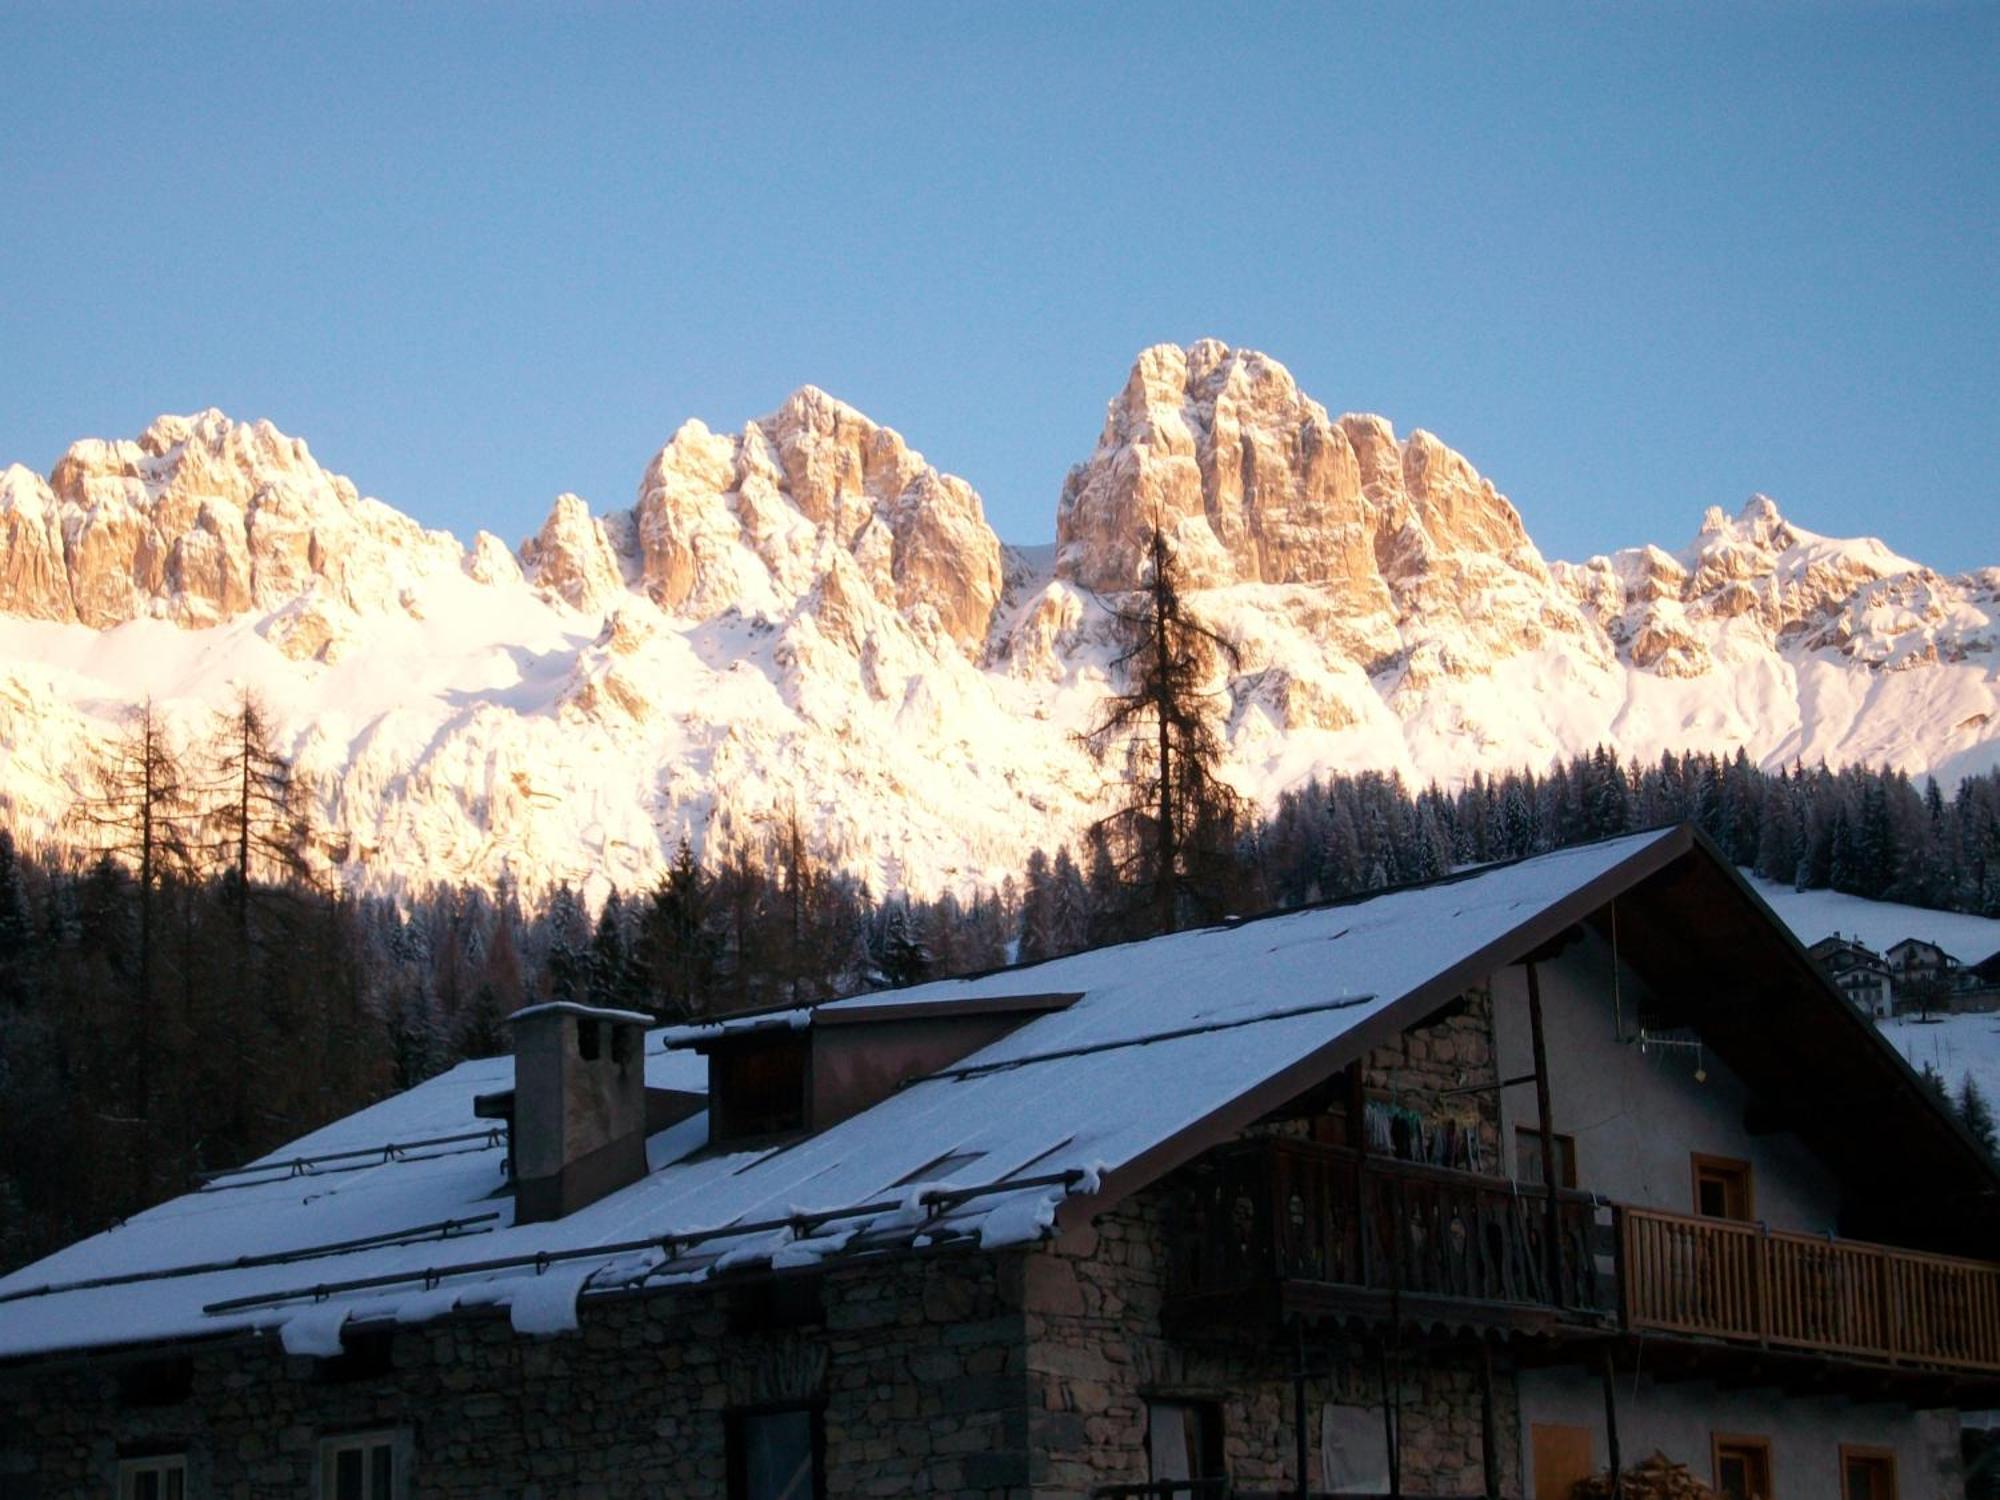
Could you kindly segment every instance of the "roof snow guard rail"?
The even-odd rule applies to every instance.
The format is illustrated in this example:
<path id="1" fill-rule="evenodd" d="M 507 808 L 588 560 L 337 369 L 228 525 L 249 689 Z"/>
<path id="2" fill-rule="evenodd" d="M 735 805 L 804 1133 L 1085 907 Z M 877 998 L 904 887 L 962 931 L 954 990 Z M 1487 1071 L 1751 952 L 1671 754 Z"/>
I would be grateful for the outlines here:
<path id="1" fill-rule="evenodd" d="M 351 1162 L 356 1165 L 335 1170 L 352 1170 L 362 1166 L 384 1164 L 409 1159 L 405 1154 L 413 1150 L 478 1141 L 481 1149 L 497 1148 L 505 1143 L 504 1127 L 496 1125 L 472 1132 L 277 1160 L 265 1161 L 193 1173 L 191 1178 L 205 1187 L 223 1183 L 227 1179 L 257 1174 L 259 1182 L 316 1174 L 330 1163 Z"/>
<path id="2" fill-rule="evenodd" d="M 472 1229 L 499 1217 L 498 1210 L 294 1250 L 249 1254 L 229 1259 L 100 1276 L 59 1283 L 49 1283 L 0 1292 L 0 1304 L 79 1291 L 275 1265 L 288 1264 L 375 1249 L 390 1248 L 433 1240 L 446 1240 L 489 1231 Z"/>
<path id="3" fill-rule="evenodd" d="M 1036 1064 L 1227 1031 L 1319 1013 L 1349 1009 L 1373 1002 L 1379 997 L 1371 992 L 1230 1019 L 1193 1025 L 1001 1059 L 949 1067 L 902 1082 L 898 1088 L 910 1088 L 926 1082 L 969 1079 Z"/>
<path id="4" fill-rule="evenodd" d="M 660 1250 L 667 1259 L 646 1274 L 656 1274 L 680 1258 L 688 1248 L 705 1242 L 790 1229 L 800 1239 L 830 1221 L 895 1213 L 908 1207 L 909 1199 L 887 1199 L 836 1209 L 624 1241 L 550 1251 L 535 1251 L 414 1271 L 389 1273 L 226 1299 L 205 1305 L 202 1311 L 211 1316 L 304 1300 L 319 1302 L 340 1294 L 413 1284 L 431 1290 L 444 1279 L 532 1267 L 538 1275 L 554 1264 L 586 1259 L 606 1259 L 646 1250 Z M 915 1202 L 932 1214 L 978 1197 L 1060 1184 L 1066 1191 L 1093 1175 L 1081 1168 L 963 1188 L 930 1189 L 915 1195 Z"/>

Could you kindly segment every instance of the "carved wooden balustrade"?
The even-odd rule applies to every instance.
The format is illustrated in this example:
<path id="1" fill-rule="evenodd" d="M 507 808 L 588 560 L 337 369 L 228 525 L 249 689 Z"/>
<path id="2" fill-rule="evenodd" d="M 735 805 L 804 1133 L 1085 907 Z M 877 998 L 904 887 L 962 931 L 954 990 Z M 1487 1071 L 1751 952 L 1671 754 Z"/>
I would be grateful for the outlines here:
<path id="1" fill-rule="evenodd" d="M 1213 1298 L 1256 1293 L 1277 1283 L 1308 1283 L 1437 1298 L 1608 1315 L 1616 1310 L 1615 1284 L 1609 1272 L 1610 1210 L 1583 1193 L 1557 1192 L 1556 1251 L 1548 1253 L 1548 1200 L 1540 1188 L 1516 1186 L 1512 1181 L 1285 1138 L 1243 1141 L 1205 1157 L 1182 1172 L 1170 1271 L 1170 1292 L 1178 1298 Z"/>

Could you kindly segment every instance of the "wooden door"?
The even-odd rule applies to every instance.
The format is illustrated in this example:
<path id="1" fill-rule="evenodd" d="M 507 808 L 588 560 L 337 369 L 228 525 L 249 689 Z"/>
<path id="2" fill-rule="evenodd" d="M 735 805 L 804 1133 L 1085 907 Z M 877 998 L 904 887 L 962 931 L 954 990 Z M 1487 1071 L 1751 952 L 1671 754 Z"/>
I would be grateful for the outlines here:
<path id="1" fill-rule="evenodd" d="M 1588 1427 L 1534 1423 L 1531 1427 L 1531 1461 L 1534 1487 L 1532 1500 L 1571 1500 L 1576 1485 L 1594 1474 L 1591 1431 Z"/>

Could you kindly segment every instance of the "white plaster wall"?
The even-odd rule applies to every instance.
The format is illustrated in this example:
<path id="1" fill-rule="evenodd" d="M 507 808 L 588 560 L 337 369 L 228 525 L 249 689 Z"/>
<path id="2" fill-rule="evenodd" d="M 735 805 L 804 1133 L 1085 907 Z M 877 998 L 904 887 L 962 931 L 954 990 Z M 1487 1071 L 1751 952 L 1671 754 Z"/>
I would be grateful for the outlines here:
<path id="1" fill-rule="evenodd" d="M 1771 1390 L 1720 1390 L 1702 1381 L 1657 1385 L 1642 1373 L 1635 1379 L 1630 1373 L 1619 1375 L 1616 1385 L 1621 1461 L 1632 1465 L 1658 1452 L 1689 1467 L 1697 1478 L 1712 1484 L 1712 1436 L 1717 1433 L 1762 1437 L 1770 1442 L 1774 1500 L 1837 1500 L 1842 1492 L 1838 1453 L 1842 1444 L 1893 1449 L 1901 1500 L 1963 1500 L 1957 1413 L 1914 1412 L 1898 1406 L 1852 1403 L 1833 1397 L 1802 1398 Z M 1536 1422 L 1585 1427 L 1592 1432 L 1594 1461 L 1599 1471 L 1609 1466 L 1602 1378 L 1573 1369 L 1524 1370 L 1519 1374 L 1525 1494 L 1534 1495 L 1530 1427 Z"/>
<path id="2" fill-rule="evenodd" d="M 1755 1214 L 1773 1228 L 1825 1233 L 1838 1229 L 1839 1189 L 1832 1175 L 1793 1135 L 1752 1136 L 1742 1124 L 1749 1091 L 1710 1051 L 1701 1055 L 1706 1082 L 1695 1082 L 1696 1056 L 1680 1048 L 1647 1053 L 1615 1037 L 1611 946 L 1593 932 L 1539 967 L 1555 1129 L 1576 1139 L 1578 1187 L 1614 1200 L 1676 1213 L 1692 1213 L 1692 1152 L 1749 1160 L 1752 1165 Z M 1501 1079 L 1534 1071 L 1524 970 L 1513 965 L 1493 975 L 1495 1046 Z M 1538 1125 L 1535 1087 L 1529 1082 L 1502 1091 L 1504 1169 L 1515 1172 L 1514 1131 Z M 1648 993 L 1638 975 L 1620 965 L 1619 992 L 1627 1036 L 1636 1033 L 1638 1006 Z M 1799 1066 L 1812 1065 L 1802 1050 Z"/>

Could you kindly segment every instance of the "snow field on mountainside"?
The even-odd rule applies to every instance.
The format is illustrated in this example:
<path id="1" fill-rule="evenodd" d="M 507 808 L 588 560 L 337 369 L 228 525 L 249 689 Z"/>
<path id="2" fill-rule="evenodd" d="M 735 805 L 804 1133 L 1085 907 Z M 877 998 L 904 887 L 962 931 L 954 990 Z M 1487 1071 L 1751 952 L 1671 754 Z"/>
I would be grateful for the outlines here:
<path id="1" fill-rule="evenodd" d="M 973 892 L 1019 875 L 1032 849 L 1074 845 L 1115 798 L 1124 765 L 1095 762 L 1078 741 L 1100 714 L 1116 650 L 1108 618 L 1154 523 L 1173 533 L 1194 607 L 1242 644 L 1240 668 L 1214 682 L 1233 784 L 1261 806 L 1316 774 L 1381 770 L 1414 787 L 1549 765 L 1606 744 L 1630 764 L 1684 751 L 1749 754 L 1759 765 L 1883 763 L 1946 783 L 2000 764 L 2000 570 L 1948 581 L 1872 540 L 1831 540 L 1793 525 L 1761 495 L 1732 516 L 1714 508 L 1681 552 L 1643 546 L 1574 565 L 1543 560 L 1513 504 L 1439 439 L 1362 414 L 1332 417 L 1270 356 L 1207 341 L 1144 350 L 1058 504 L 1056 546 L 1002 550 L 969 483 L 933 469 L 900 435 L 811 386 L 733 433 L 689 420 L 647 466 L 633 507 L 597 515 L 567 494 L 517 553 L 483 532 L 468 552 L 324 470 L 301 440 L 212 411 L 157 420 L 137 441 L 77 443 L 46 478 L 18 466 L 0 473 L 0 814 L 19 837 L 58 838 L 80 768 L 132 706 L 149 697 L 192 736 L 244 686 L 265 696 L 284 748 L 315 781 L 327 868 L 348 887 L 393 893 L 437 882 L 516 882 L 530 898 L 566 881 L 592 900 L 652 883 L 686 835 L 712 865 L 797 815 L 820 856 L 885 893 Z"/>

